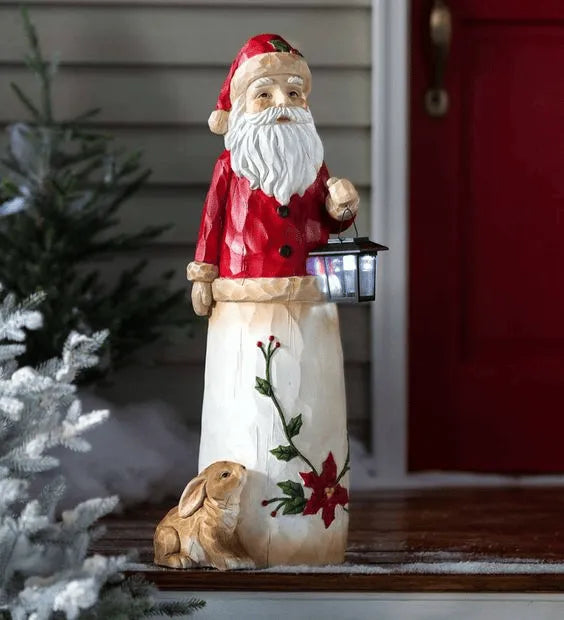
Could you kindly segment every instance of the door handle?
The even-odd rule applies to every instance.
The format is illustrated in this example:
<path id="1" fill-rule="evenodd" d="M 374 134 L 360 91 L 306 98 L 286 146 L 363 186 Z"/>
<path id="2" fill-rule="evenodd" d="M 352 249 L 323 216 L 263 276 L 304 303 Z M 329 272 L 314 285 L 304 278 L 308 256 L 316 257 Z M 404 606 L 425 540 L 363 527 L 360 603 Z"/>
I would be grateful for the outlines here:
<path id="1" fill-rule="evenodd" d="M 438 118 L 443 117 L 448 113 L 449 101 L 448 93 L 444 86 L 444 77 L 449 54 L 452 35 L 452 26 L 451 11 L 444 0 L 435 0 L 430 15 L 429 23 L 433 62 L 432 82 L 425 94 L 425 109 L 430 116 Z"/>

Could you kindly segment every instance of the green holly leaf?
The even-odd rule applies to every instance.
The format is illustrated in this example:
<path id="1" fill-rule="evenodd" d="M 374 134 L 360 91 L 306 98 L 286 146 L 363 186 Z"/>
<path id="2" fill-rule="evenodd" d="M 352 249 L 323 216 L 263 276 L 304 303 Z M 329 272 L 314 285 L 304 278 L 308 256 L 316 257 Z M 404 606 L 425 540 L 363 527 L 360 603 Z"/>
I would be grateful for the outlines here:
<path id="1" fill-rule="evenodd" d="M 268 41 L 277 52 L 293 53 L 300 56 L 303 56 L 298 50 L 292 49 L 290 45 L 286 42 L 280 39 L 273 39 Z"/>
<path id="2" fill-rule="evenodd" d="M 281 52 L 287 52 L 287 53 L 291 52 L 291 49 L 288 43 L 280 39 L 273 39 L 268 42 L 273 46 L 276 51 Z"/>
<path id="3" fill-rule="evenodd" d="M 298 514 L 302 513 L 304 509 L 307 502 L 305 498 L 301 497 L 297 497 L 293 499 L 286 502 L 284 506 L 282 514 L 287 515 L 294 514 Z"/>
<path id="4" fill-rule="evenodd" d="M 285 461 L 289 461 L 296 457 L 298 454 L 297 450 L 291 445 L 283 446 L 285 445 L 279 445 L 277 448 L 270 450 L 270 453 L 274 455 L 278 460 Z"/>
<path id="5" fill-rule="evenodd" d="M 286 495 L 293 499 L 300 497 L 304 498 L 304 493 L 303 488 L 301 484 L 291 480 L 287 480 L 282 482 L 277 483 L 277 485 L 283 492 Z"/>
<path id="6" fill-rule="evenodd" d="M 291 419 L 287 426 L 288 433 L 291 438 L 299 434 L 303 422 L 302 418 L 302 414 L 298 414 L 298 415 L 292 418 Z"/>
<path id="7" fill-rule="evenodd" d="M 272 396 L 272 389 L 270 383 L 265 379 L 261 378 L 257 376 L 256 381 L 255 389 L 261 394 L 265 396 Z"/>

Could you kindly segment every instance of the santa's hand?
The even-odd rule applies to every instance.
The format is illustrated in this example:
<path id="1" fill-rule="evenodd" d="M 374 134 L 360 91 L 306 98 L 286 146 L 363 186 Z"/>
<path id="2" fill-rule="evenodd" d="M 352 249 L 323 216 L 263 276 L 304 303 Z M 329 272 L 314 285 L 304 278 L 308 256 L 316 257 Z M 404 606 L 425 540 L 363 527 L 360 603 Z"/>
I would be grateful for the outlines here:
<path id="1" fill-rule="evenodd" d="M 327 180 L 328 194 L 326 200 L 326 207 L 327 211 L 332 218 L 338 220 L 344 219 L 347 220 L 355 216 L 358 210 L 360 199 L 357 191 L 352 183 L 349 180 L 332 177 Z"/>
<path id="2" fill-rule="evenodd" d="M 197 281 L 193 283 L 191 295 L 193 308 L 195 313 L 200 316 L 208 316 L 210 313 L 213 301 L 212 290 L 212 284 L 208 282 Z"/>
<path id="3" fill-rule="evenodd" d="M 187 265 L 187 279 L 193 282 L 191 296 L 193 308 L 196 314 L 202 316 L 207 316 L 210 314 L 213 301 L 212 288 L 212 283 L 218 276 L 218 267 L 215 265 L 198 261 L 193 261 Z"/>

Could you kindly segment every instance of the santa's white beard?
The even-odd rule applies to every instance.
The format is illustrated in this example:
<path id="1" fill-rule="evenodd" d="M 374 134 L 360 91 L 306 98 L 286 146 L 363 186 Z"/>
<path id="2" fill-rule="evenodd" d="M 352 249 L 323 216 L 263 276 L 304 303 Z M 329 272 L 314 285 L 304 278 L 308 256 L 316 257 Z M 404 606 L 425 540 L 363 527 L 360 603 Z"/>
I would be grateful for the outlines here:
<path id="1" fill-rule="evenodd" d="M 231 166 L 236 175 L 249 179 L 251 189 L 260 188 L 267 196 L 273 196 L 282 205 L 288 204 L 291 196 L 295 194 L 302 196 L 315 180 L 323 160 L 323 146 L 315 127 L 310 111 L 299 107 L 272 107 L 254 115 L 242 112 L 239 105 L 235 105 L 231 112 L 229 122 L 229 130 L 225 137 L 225 145 L 231 154 Z M 276 122 L 281 115 L 290 118 L 292 122 Z"/>

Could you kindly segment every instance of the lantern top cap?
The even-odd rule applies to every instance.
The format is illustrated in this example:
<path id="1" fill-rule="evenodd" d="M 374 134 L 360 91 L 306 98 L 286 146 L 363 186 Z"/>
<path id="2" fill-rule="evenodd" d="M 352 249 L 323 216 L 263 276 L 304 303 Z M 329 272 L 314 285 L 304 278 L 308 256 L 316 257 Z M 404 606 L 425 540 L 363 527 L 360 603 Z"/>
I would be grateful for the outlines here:
<path id="1" fill-rule="evenodd" d="M 375 254 L 381 251 L 385 251 L 389 249 L 388 247 L 371 241 L 368 237 L 358 237 L 354 238 L 331 238 L 326 245 L 317 248 L 309 253 L 310 256 L 337 255 L 352 254 Z"/>

